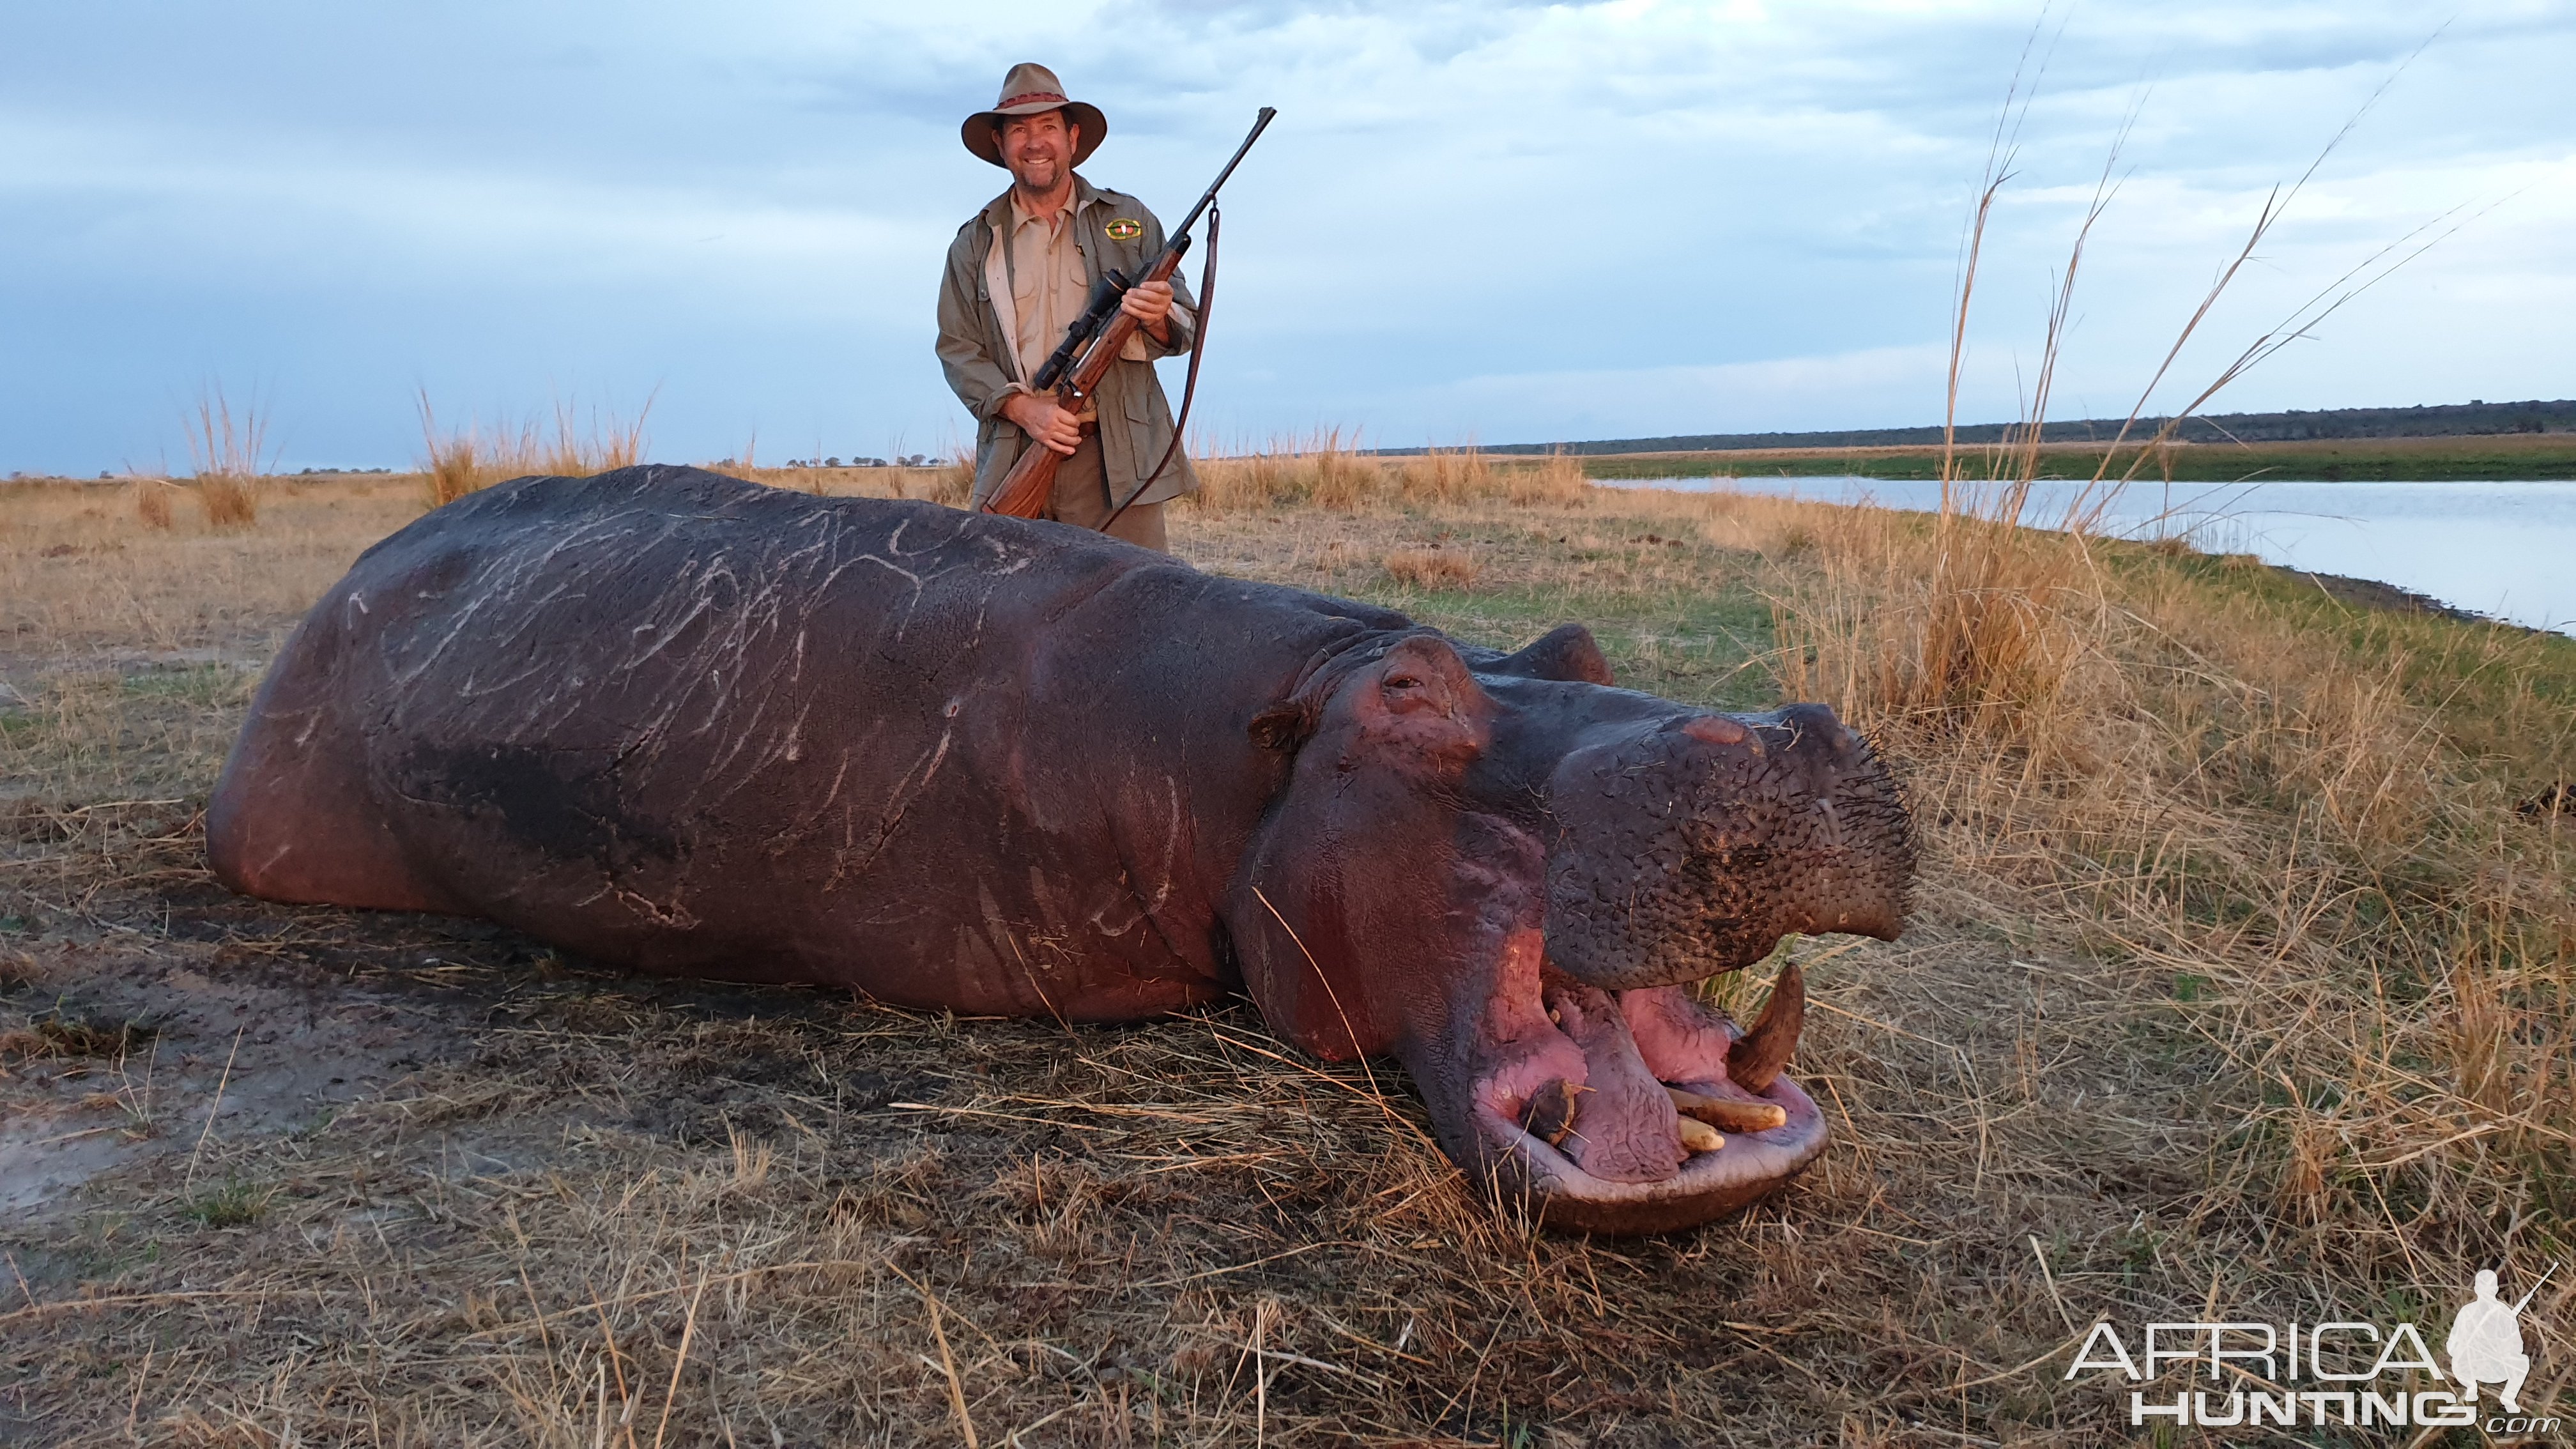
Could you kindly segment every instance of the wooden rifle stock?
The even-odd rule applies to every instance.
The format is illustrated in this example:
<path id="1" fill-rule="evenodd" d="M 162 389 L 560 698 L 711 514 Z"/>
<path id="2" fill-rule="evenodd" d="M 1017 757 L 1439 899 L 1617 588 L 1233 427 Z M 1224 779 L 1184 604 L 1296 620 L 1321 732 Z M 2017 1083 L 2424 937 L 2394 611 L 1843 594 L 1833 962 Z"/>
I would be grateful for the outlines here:
<path id="1" fill-rule="evenodd" d="M 983 505 L 983 511 L 1032 520 L 1044 516 L 1063 456 L 1031 436 L 1016 462 Z M 1122 309 L 1114 313 L 1056 393 L 1059 406 L 1078 413 L 1141 324 Z M 1168 281 L 1190 243 L 1186 232 L 1168 246 L 1140 282 Z"/>

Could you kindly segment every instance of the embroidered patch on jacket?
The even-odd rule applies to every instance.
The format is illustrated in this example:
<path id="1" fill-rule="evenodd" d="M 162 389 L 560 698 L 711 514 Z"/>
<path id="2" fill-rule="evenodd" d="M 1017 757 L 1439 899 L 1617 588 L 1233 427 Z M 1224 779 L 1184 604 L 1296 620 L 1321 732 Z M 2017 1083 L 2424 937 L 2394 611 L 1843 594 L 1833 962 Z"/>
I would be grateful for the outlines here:
<path id="1" fill-rule="evenodd" d="M 1123 242 L 1134 240 L 1140 236 L 1143 229 L 1140 220 L 1125 218 L 1118 218 L 1107 222 L 1105 229 L 1106 235 L 1111 239 Z"/>

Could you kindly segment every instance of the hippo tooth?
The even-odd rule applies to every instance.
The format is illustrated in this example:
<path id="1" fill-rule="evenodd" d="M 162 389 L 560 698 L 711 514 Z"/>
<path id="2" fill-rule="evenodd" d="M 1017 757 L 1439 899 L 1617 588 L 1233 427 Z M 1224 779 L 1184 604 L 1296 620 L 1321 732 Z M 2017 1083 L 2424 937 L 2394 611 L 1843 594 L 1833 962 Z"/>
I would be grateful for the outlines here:
<path id="1" fill-rule="evenodd" d="M 1575 1087 L 1560 1077 L 1542 1086 L 1532 1094 L 1522 1114 L 1521 1123 L 1524 1131 L 1553 1147 L 1562 1144 L 1572 1131 L 1575 1114 Z"/>
<path id="2" fill-rule="evenodd" d="M 1783 970 L 1754 1027 L 1731 1046 L 1728 1055 L 1729 1080 L 1749 1091 L 1760 1092 L 1770 1088 L 1793 1053 L 1803 1026 L 1804 998 L 1802 973 L 1793 962 Z"/>
<path id="3" fill-rule="evenodd" d="M 1667 1084 L 1667 1090 L 1681 1116 L 1713 1127 L 1738 1132 L 1759 1132 L 1784 1126 L 1788 1115 L 1780 1105 L 1766 1102 L 1745 1102 L 1710 1097 Z"/>
<path id="4" fill-rule="evenodd" d="M 1679 1136 L 1684 1147 L 1693 1154 L 1713 1152 L 1725 1147 L 1725 1139 L 1715 1128 L 1693 1118 L 1685 1116 L 1678 1119 Z"/>

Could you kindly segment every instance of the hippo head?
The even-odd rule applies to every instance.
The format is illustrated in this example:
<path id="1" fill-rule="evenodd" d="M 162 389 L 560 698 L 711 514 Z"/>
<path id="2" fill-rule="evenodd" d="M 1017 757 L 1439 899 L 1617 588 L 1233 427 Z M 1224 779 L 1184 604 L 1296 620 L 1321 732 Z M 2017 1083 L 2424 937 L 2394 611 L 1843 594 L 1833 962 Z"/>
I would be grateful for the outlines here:
<path id="1" fill-rule="evenodd" d="M 1613 1233 L 1665 1231 L 1708 1221 L 1775 1190 L 1822 1152 L 1827 1133 L 1820 1110 L 1781 1070 L 1796 1042 L 1804 996 L 1793 968 L 1749 1032 L 1701 1004 L 1697 984 L 1763 959 L 1789 933 L 1843 932 L 1894 939 L 1913 869 L 1908 823 L 1892 781 L 1863 741 L 1820 705 L 1798 705 L 1754 717 L 1720 714 L 1617 688 L 1589 633 L 1569 624 L 1513 656 L 1464 651 L 1430 630 L 1367 639 L 1318 664 L 1292 695 L 1252 721 L 1255 741 L 1296 757 L 1248 848 L 1225 910 L 1244 984 L 1273 1026 L 1326 1059 L 1393 1052 L 1408 1066 L 1446 1153 L 1484 1183 L 1529 1197 L 1548 1224 Z"/>

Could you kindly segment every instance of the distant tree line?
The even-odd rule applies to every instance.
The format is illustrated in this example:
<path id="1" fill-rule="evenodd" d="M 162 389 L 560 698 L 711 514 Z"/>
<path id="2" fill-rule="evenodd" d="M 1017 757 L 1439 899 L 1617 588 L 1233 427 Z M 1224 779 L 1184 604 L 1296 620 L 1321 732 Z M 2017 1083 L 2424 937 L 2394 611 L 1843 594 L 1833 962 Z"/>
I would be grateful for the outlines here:
<path id="1" fill-rule="evenodd" d="M 2186 419 L 2176 434 L 2187 443 L 2264 442 L 2576 432 L 2576 400 L 2501 402 L 2474 400 L 2465 404 L 2228 414 Z M 1481 451 L 1498 454 L 1691 452 L 1796 448 L 1844 448 L 1939 445 L 1944 433 L 1939 425 L 1865 430 L 1698 435 L 1487 446 Z M 2044 442 L 2108 442 L 2121 431 L 2121 419 L 2090 419 L 2046 423 Z M 1955 436 L 1963 445 L 2001 442 L 2020 425 L 1989 423 L 1958 426 Z M 2141 418 L 2129 428 L 2130 441 L 2145 441 L 2164 425 L 2164 418 Z M 1424 449 L 1382 449 L 1375 452 L 1394 456 L 1420 454 Z"/>

